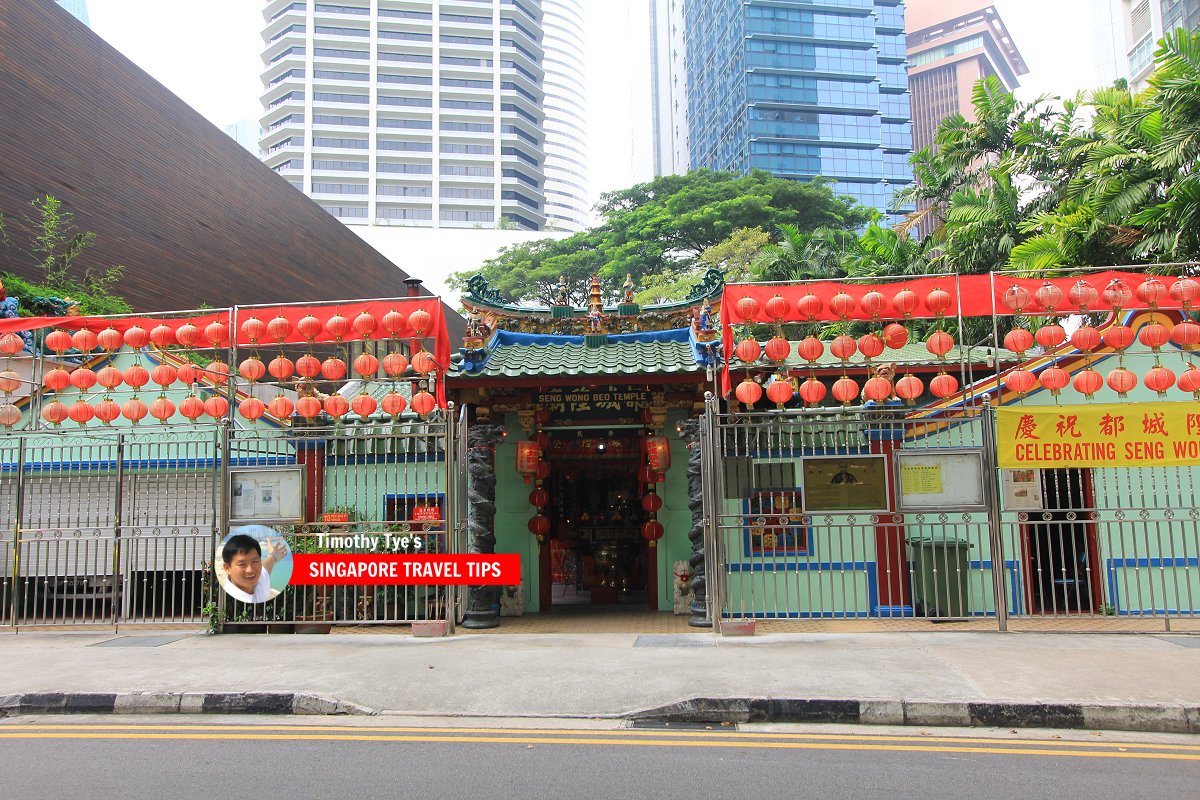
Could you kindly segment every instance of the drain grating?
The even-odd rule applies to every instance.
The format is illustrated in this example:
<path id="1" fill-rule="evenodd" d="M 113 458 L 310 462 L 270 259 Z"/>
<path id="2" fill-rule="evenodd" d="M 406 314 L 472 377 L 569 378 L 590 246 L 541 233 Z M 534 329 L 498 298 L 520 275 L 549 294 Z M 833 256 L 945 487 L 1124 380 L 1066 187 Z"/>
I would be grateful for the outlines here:
<path id="1" fill-rule="evenodd" d="M 123 636 L 90 645 L 98 647 L 157 647 L 172 643 L 190 637 L 188 635 L 166 636 Z"/>
<path id="2" fill-rule="evenodd" d="M 667 722 L 651 719 L 638 719 L 629 723 L 628 727 L 637 729 L 672 730 L 704 730 L 729 732 L 739 730 L 735 723 L 703 722 Z"/>
<path id="3" fill-rule="evenodd" d="M 633 647 L 716 647 L 716 640 L 709 634 L 647 634 L 638 636 Z"/>

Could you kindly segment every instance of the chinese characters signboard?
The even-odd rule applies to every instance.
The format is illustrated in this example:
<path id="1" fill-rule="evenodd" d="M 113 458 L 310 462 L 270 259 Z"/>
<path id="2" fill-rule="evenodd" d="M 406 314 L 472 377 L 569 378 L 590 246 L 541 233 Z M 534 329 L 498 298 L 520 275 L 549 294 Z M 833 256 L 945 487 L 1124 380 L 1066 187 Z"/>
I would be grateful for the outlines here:
<path id="1" fill-rule="evenodd" d="M 997 436 L 1000 468 L 1025 468 L 1184 466 L 1200 465 L 1200 410 L 1195 403 L 1161 403 L 1103 404 L 1071 406 L 1001 408 L 997 410 Z"/>
<path id="2" fill-rule="evenodd" d="M 651 402 L 650 391 L 616 386 L 605 386 L 589 387 L 583 386 L 574 388 L 550 388 L 538 394 L 536 404 L 552 412 L 556 419 L 563 418 L 572 420 L 595 419 L 621 419 L 634 417 Z"/>

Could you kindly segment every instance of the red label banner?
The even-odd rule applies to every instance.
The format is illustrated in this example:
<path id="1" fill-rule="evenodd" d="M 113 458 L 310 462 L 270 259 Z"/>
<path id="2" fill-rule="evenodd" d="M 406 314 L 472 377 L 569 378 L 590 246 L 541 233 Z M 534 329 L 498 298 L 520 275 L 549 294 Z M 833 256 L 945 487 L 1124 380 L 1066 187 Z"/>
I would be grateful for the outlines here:
<path id="1" fill-rule="evenodd" d="M 295 554 L 290 583 L 294 585 L 515 585 L 521 582 L 519 554 L 399 555 L 329 554 Z"/>

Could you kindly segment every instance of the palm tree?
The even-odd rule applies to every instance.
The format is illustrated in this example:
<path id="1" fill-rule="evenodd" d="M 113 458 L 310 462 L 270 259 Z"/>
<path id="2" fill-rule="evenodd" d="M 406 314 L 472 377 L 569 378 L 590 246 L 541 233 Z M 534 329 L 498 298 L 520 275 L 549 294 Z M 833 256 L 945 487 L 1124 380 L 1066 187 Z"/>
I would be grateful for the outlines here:
<path id="1" fill-rule="evenodd" d="M 795 225 L 779 225 L 780 239 L 779 244 L 771 244 L 762 248 L 755 260 L 753 270 L 756 280 L 771 281 L 786 281 L 816 279 L 833 279 L 845 277 L 847 273 L 843 263 L 846 252 L 855 246 L 855 233 L 848 231 L 820 228 L 809 233 L 801 232 Z"/>

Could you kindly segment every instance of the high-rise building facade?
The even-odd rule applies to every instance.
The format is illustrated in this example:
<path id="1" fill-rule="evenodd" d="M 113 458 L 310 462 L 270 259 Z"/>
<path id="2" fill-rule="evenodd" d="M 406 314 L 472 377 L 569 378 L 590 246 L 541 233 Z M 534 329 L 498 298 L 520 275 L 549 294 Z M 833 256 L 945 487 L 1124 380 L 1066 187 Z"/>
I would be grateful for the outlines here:
<path id="1" fill-rule="evenodd" d="M 544 42 L 565 39 L 546 36 L 542 2 L 535 0 L 273 0 L 265 6 L 262 141 L 265 162 L 334 215 L 350 224 L 436 228 L 512 228 L 542 231 L 553 210 L 546 193 L 560 185 L 547 179 L 547 149 L 555 149 L 554 167 L 565 163 L 559 148 L 548 148 L 545 95 L 559 97 L 583 86 L 560 81 L 546 92 Z M 555 0 L 555 20 L 569 19 L 579 0 Z M 556 22 L 556 30 L 582 24 L 573 19 Z M 570 122 L 554 128 L 555 135 L 573 132 Z"/>
<path id="2" fill-rule="evenodd" d="M 587 162 L 588 142 L 585 96 L 586 21 L 582 0 L 542 0 L 544 61 L 545 205 L 546 227 L 575 231 L 585 228 L 590 223 L 588 166 Z"/>
<path id="3" fill-rule="evenodd" d="M 86 25 L 90 26 L 90 22 L 86 0 L 57 0 L 57 3 Z"/>
<path id="4" fill-rule="evenodd" d="M 760 168 L 775 175 L 799 180 L 828 179 L 836 193 L 856 197 L 862 204 L 889 213 L 895 192 L 911 183 L 911 129 L 904 43 L 904 8 L 902 0 L 681 0 L 685 51 L 689 166 L 743 172 Z M 658 41 L 670 49 L 670 31 L 659 26 Z M 659 124 L 660 135 L 678 135 Z"/>
<path id="5" fill-rule="evenodd" d="M 1118 79 L 1125 79 L 1133 91 L 1140 91 L 1148 85 L 1147 80 L 1154 67 L 1154 53 L 1163 34 L 1181 27 L 1193 30 L 1200 28 L 1200 0 L 1097 0 L 1095 35 L 1097 59 L 1098 83 L 1107 85 Z"/>

